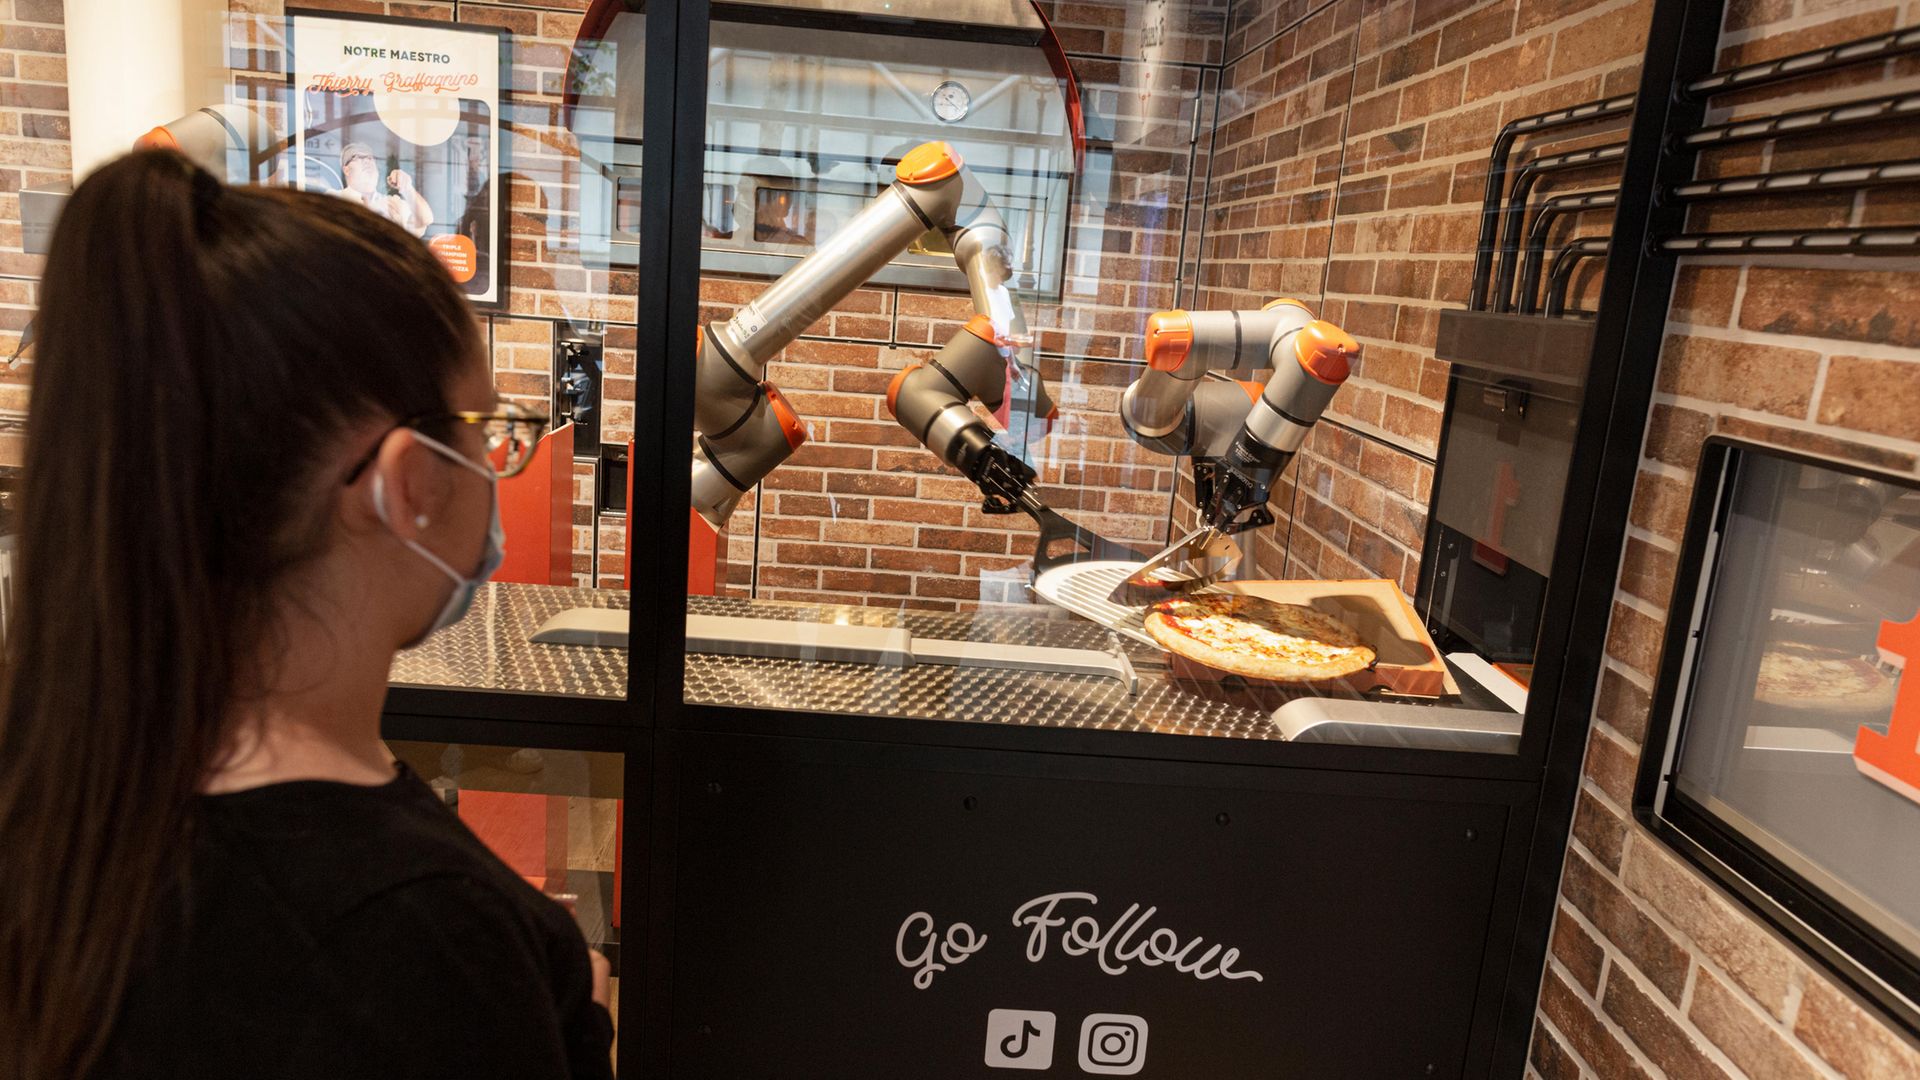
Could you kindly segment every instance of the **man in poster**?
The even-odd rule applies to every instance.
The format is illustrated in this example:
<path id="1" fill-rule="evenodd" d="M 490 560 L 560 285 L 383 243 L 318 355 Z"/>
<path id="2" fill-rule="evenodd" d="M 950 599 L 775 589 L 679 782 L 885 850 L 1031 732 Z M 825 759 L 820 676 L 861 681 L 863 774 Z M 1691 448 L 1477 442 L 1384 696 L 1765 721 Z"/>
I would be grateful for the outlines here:
<path id="1" fill-rule="evenodd" d="M 505 272 L 497 166 L 501 158 L 500 103 L 504 41 L 498 29 L 316 12 L 290 12 L 295 184 L 356 201 L 425 240 L 472 302 L 491 309 L 504 305 Z"/>
<path id="2" fill-rule="evenodd" d="M 370 149 L 365 144 L 355 142 L 342 147 L 340 158 L 340 170 L 346 185 L 329 193 L 355 201 L 400 225 L 416 236 L 423 236 L 434 221 L 433 209 L 415 187 L 412 175 L 404 169 L 395 169 L 387 174 L 385 187 L 380 185 L 380 168 Z"/>

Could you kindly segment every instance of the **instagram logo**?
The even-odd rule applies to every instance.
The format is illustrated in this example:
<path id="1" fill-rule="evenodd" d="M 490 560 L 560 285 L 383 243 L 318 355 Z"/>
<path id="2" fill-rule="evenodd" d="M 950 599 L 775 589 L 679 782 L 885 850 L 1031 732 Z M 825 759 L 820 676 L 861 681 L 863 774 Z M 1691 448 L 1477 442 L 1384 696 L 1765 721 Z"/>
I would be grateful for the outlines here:
<path id="1" fill-rule="evenodd" d="M 1147 1022 L 1142 1017 L 1125 1014 L 1091 1014 L 1083 1021 L 1079 1044 L 1079 1065 L 1083 1071 L 1091 1074 L 1130 1075 L 1139 1073 L 1144 1065 L 1148 1032 Z"/>

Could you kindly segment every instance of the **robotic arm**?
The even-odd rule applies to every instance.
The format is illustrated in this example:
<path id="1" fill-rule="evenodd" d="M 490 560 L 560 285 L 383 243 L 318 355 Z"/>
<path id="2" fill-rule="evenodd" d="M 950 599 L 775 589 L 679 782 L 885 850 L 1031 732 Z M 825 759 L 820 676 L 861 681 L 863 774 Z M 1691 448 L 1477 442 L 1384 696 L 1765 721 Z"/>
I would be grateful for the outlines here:
<path id="1" fill-rule="evenodd" d="M 1048 422 L 1057 413 L 1033 362 L 1031 337 L 1011 294 L 1007 229 L 981 187 L 947 143 L 927 143 L 909 152 L 897 166 L 895 182 L 826 242 L 729 319 L 703 329 L 696 378 L 696 428 L 700 431 L 692 467 L 693 506 L 711 526 L 722 527 L 741 496 L 806 442 L 805 429 L 777 389 L 765 380 L 767 364 L 777 353 L 851 291 L 930 229 L 942 233 L 966 277 L 977 314 L 930 364 L 909 367 L 888 390 L 888 409 L 935 454 L 987 489 L 991 508 L 997 487 L 1011 486 L 1013 500 L 1033 481 L 1032 470 L 995 443 L 993 433 L 967 406 L 975 398 L 1002 416 L 1015 400 Z M 1043 423 L 1026 432 L 1031 440 L 1045 435 L 1049 424 Z"/>
<path id="2" fill-rule="evenodd" d="M 1148 368 L 1123 394 L 1122 423 L 1137 443 L 1163 453 L 1192 456 L 1201 527 L 1152 559 L 1122 587 L 1196 587 L 1223 576 L 1239 558 L 1238 550 L 1226 536 L 1273 522 L 1267 504 L 1274 480 L 1290 461 L 1348 374 L 1361 347 L 1337 325 L 1319 320 L 1298 300 L 1282 299 L 1257 311 L 1161 312 L 1149 318 L 1146 341 Z M 1224 370 L 1269 366 L 1274 372 L 1265 385 L 1229 378 Z"/>

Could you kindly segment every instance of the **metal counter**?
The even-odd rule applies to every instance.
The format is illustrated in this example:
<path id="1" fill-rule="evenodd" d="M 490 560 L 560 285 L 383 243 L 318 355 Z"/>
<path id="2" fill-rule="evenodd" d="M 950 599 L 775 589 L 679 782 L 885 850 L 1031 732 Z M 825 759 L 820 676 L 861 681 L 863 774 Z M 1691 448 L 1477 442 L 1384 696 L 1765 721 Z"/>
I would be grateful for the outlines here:
<path id="1" fill-rule="evenodd" d="M 697 704 L 1057 727 L 1072 727 L 1261 739 L 1281 738 L 1265 710 L 1199 696 L 1170 679 L 1164 654 L 1051 606 L 997 606 L 966 613 L 927 612 L 873 607 L 793 604 L 694 595 L 687 600 L 688 612 L 905 628 L 918 637 L 1124 652 L 1140 675 L 1140 692 L 1130 697 L 1119 682 L 1105 677 L 921 664 L 904 668 L 689 654 L 686 671 L 686 700 Z M 625 696 L 626 650 L 614 648 L 534 644 L 527 639 L 548 617 L 574 606 L 625 609 L 629 594 L 613 590 L 495 583 L 482 587 L 467 618 L 396 657 L 391 679 L 396 685 L 612 699 Z"/>

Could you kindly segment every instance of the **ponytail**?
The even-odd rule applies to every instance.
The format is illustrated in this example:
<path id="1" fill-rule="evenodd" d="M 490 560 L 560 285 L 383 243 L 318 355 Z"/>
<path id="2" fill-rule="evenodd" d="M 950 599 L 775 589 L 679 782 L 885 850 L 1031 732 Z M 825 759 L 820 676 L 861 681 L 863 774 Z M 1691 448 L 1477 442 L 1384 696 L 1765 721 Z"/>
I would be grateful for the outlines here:
<path id="1" fill-rule="evenodd" d="M 346 425 L 382 413 L 396 417 L 443 408 L 443 387 L 479 348 L 475 323 L 452 284 L 417 239 L 342 200 L 281 190 L 228 188 L 175 153 L 148 150 L 104 167 L 77 189 L 63 215 L 45 271 L 26 460 L 14 623 L 0 675 L 0 1079 L 83 1075 L 93 1064 L 167 895 L 184 883 L 199 790 L 226 740 L 234 698 L 259 678 L 253 644 L 268 637 L 287 571 L 317 555 L 328 536 L 312 466 Z M 362 355 L 323 355 L 345 323 L 365 333 Z"/>

